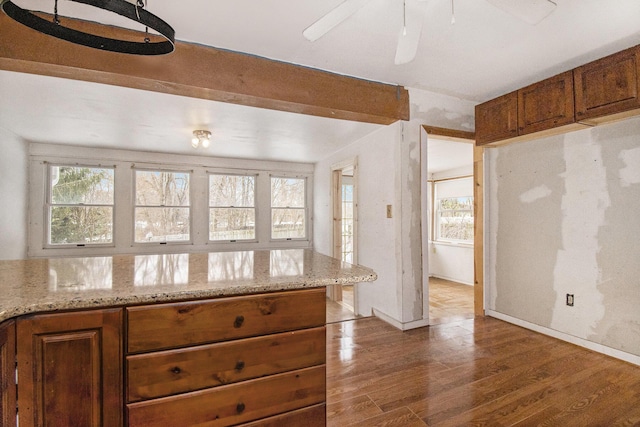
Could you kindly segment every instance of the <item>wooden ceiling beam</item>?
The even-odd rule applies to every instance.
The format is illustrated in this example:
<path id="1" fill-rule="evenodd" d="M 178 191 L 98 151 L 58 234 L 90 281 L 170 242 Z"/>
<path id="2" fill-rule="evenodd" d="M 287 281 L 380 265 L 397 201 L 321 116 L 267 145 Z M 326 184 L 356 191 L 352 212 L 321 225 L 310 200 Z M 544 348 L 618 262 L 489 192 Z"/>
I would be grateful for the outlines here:
<path id="1" fill-rule="evenodd" d="M 16 22 L 0 11 L 0 69 L 100 83 L 158 92 L 303 114 L 379 124 L 386 124 L 409 119 L 409 94 L 404 87 L 374 82 L 241 53 L 195 44 L 177 42 L 175 51 L 169 55 L 155 56 L 138 56 L 114 53 L 81 46 L 39 33 Z M 79 23 L 82 29 L 90 33 L 93 23 Z M 114 35 L 118 29 L 112 29 Z"/>
<path id="2" fill-rule="evenodd" d="M 450 140 L 464 142 L 475 143 L 475 132 L 471 132 L 431 126 L 424 125 L 422 126 L 426 133 L 439 139 Z"/>

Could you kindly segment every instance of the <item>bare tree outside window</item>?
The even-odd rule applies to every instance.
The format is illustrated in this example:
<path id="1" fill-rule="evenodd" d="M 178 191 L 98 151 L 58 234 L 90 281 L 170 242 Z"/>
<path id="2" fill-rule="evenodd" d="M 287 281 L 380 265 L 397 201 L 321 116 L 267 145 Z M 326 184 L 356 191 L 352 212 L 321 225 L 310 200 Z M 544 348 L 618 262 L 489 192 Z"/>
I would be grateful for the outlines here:
<path id="1" fill-rule="evenodd" d="M 138 170 L 135 174 L 135 242 L 144 242 L 188 241 L 190 237 L 190 207 L 189 186 L 190 174 L 186 172 L 144 171 Z"/>
<path id="2" fill-rule="evenodd" d="M 305 192 L 306 180 L 302 178 L 271 177 L 271 237 L 275 239 L 297 239 L 306 237 L 306 208 L 305 204 L 306 196 Z"/>
<path id="3" fill-rule="evenodd" d="M 226 241 L 249 240 L 255 239 L 255 176 L 226 175 L 212 174 L 209 178 L 209 240 L 214 241 Z"/>
<path id="4" fill-rule="evenodd" d="M 437 221 L 437 234 L 438 240 L 473 242 L 474 232 L 473 203 L 473 197 L 461 197 L 457 198 L 446 198 L 438 200 Z"/>
<path id="5" fill-rule="evenodd" d="M 49 171 L 49 244 L 54 245 L 74 244 L 78 245 L 111 243 L 113 238 L 114 171 L 112 168 L 103 168 L 68 166 L 50 166 Z"/>

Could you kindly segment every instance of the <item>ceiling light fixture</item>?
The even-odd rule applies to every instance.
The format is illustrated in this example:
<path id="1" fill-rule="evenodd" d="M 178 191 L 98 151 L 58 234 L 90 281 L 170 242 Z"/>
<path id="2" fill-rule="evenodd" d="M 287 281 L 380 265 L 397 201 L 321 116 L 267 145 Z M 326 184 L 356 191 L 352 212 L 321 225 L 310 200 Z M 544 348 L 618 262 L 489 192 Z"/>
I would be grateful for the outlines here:
<path id="1" fill-rule="evenodd" d="M 68 0 L 88 5 L 120 15 L 145 26 L 145 30 L 140 41 L 118 39 L 81 31 L 68 26 L 66 21 L 71 24 L 76 24 L 80 19 L 67 17 L 63 21 L 58 13 L 58 0 L 54 0 L 54 8 L 53 15 L 44 12 L 27 10 L 15 5 L 11 0 L 0 0 L 1 9 L 12 19 L 22 24 L 45 34 L 77 44 L 98 49 L 121 53 L 140 55 L 158 55 L 170 53 L 175 49 L 175 33 L 172 27 L 163 20 L 147 11 L 143 0 L 136 0 L 135 4 L 125 0 Z M 90 23 L 112 28 L 120 28 L 98 23 Z M 157 32 L 159 36 L 154 34 L 150 36 L 149 28 Z M 125 29 L 137 35 L 138 31 Z"/>
<path id="2" fill-rule="evenodd" d="M 193 137 L 191 143 L 193 148 L 198 148 L 200 145 L 204 148 L 208 148 L 210 144 L 211 132 L 206 130 L 193 130 Z"/>

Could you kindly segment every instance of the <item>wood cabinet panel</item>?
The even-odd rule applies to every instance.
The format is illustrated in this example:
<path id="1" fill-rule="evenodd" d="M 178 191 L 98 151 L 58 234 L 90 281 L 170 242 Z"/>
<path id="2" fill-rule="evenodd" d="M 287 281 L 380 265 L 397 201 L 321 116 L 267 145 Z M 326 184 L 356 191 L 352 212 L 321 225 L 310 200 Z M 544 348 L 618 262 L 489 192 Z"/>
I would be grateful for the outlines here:
<path id="1" fill-rule="evenodd" d="M 312 366 L 324 364 L 326 359 L 326 327 L 317 328 L 200 346 L 131 356 L 127 357 L 128 402 L 132 402 L 223 385 Z"/>
<path id="2" fill-rule="evenodd" d="M 20 425 L 53 426 L 67 427 L 74 426 L 121 426 L 123 402 L 122 395 L 122 309 L 106 309 L 92 311 L 38 315 L 22 318 L 17 321 L 17 355 L 19 380 L 18 389 L 18 403 L 20 410 Z"/>
<path id="3" fill-rule="evenodd" d="M 523 135 L 557 127 L 575 122 L 574 112 L 573 79 L 573 73 L 569 71 L 547 79 L 518 90 L 518 134 Z"/>
<path id="4" fill-rule="evenodd" d="M 307 427 L 326 427 L 326 404 L 321 404 L 279 415 L 253 422 L 241 424 L 242 427 L 298 427 L 302 426 Z"/>
<path id="5" fill-rule="evenodd" d="M 574 69 L 576 115 L 577 121 L 622 112 L 640 107 L 640 46 L 636 46 Z"/>
<path id="6" fill-rule="evenodd" d="M 144 426 L 195 425 L 212 427 L 233 425 L 260 419 L 324 402 L 326 390 L 326 370 L 324 365 L 243 382 L 169 397 L 127 404 L 127 414 L 130 427 Z"/>
<path id="7" fill-rule="evenodd" d="M 518 108 L 517 104 L 518 98 L 517 92 L 513 92 L 502 96 L 478 105 L 475 107 L 476 127 L 475 132 L 476 144 L 481 145 L 500 140 L 514 137 L 518 135 Z"/>
<path id="8" fill-rule="evenodd" d="M 325 288 L 307 290 L 282 292 L 270 294 L 255 295 L 135 307 L 127 308 L 128 348 L 129 353 L 175 348 L 234 339 L 320 326 L 325 325 Z"/>
<path id="9" fill-rule="evenodd" d="M 16 350 L 15 321 L 8 321 L 0 324 L 0 426 L 12 427 L 16 427 L 16 394 L 15 371 Z"/>

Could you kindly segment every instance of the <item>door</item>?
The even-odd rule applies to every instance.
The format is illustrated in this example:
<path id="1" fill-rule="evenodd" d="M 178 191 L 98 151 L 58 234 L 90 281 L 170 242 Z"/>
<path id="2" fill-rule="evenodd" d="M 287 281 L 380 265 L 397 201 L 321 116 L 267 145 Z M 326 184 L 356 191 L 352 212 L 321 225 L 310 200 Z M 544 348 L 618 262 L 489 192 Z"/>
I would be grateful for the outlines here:
<path id="1" fill-rule="evenodd" d="M 334 166 L 332 173 L 333 236 L 333 257 L 352 264 L 357 264 L 357 159 Z M 357 314 L 357 300 L 356 296 L 357 286 L 351 285 L 341 286 L 337 285 L 331 287 L 328 293 L 330 299 L 340 303 L 345 309 Z"/>

